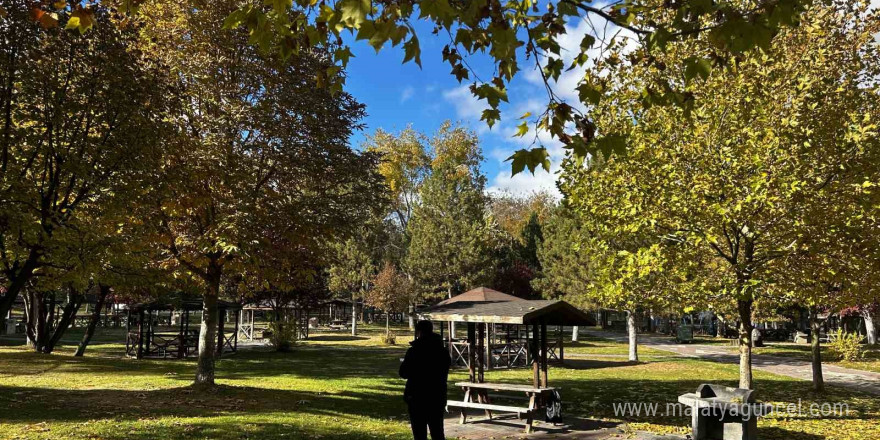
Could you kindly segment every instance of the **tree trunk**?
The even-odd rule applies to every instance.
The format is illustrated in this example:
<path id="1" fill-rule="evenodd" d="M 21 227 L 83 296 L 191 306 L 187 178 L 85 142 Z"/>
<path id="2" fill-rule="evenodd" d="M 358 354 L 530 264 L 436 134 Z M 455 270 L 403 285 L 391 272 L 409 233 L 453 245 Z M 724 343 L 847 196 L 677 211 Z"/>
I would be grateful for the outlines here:
<path id="1" fill-rule="evenodd" d="M 28 282 L 33 277 L 34 271 L 38 266 L 37 262 L 40 258 L 40 254 L 35 251 L 31 251 L 28 258 L 17 273 L 11 274 L 6 274 L 8 282 L 5 293 L 0 298 L 0 317 L 5 319 L 19 294 L 22 294 Z"/>
<path id="2" fill-rule="evenodd" d="M 67 297 L 67 302 L 56 322 L 55 310 L 56 306 L 55 293 L 48 294 L 28 288 L 24 294 L 25 306 L 25 315 L 27 346 L 37 352 L 48 354 L 52 352 L 64 333 L 70 325 L 81 305 L 82 297 L 79 293 L 71 288 Z"/>
<path id="3" fill-rule="evenodd" d="M 211 261 L 207 269 L 207 287 L 203 302 L 203 313 L 199 339 L 197 370 L 194 383 L 198 385 L 213 385 L 215 377 L 215 354 L 217 346 L 218 303 L 219 293 L 219 288 L 222 272 L 222 268 L 217 261 Z"/>
<path id="4" fill-rule="evenodd" d="M 408 316 L 409 330 L 414 332 L 415 328 L 415 305 L 411 303 L 410 303 L 408 307 Z"/>
<path id="5" fill-rule="evenodd" d="M 638 329 L 636 323 L 635 313 L 627 310 L 627 327 L 629 339 L 629 361 L 638 361 Z"/>
<path id="6" fill-rule="evenodd" d="M 65 332 L 71 325 L 76 316 L 82 303 L 83 298 L 81 294 L 71 286 L 67 298 L 67 303 L 62 311 L 62 314 L 58 321 L 58 325 L 54 327 L 43 348 L 43 352 L 47 354 L 51 353 Z"/>
<path id="7" fill-rule="evenodd" d="M 873 307 L 865 307 L 861 309 L 861 314 L 863 318 L 865 323 L 867 343 L 873 345 L 877 344 L 877 332 L 876 325 L 872 311 Z"/>
<path id="8" fill-rule="evenodd" d="M 573 326 L 572 329 L 572 336 L 571 341 L 574 342 L 578 342 L 579 331 L 579 327 L 577 326 Z"/>
<path id="9" fill-rule="evenodd" d="M 351 336 L 357 336 L 357 315 L 356 311 L 357 307 L 357 298 L 352 294 L 352 313 L 351 332 Z"/>
<path id="10" fill-rule="evenodd" d="M 101 283 L 99 286 L 99 294 L 96 300 L 96 304 L 87 326 L 83 337 L 74 355 L 76 357 L 82 357 L 90 341 L 94 334 L 96 328 L 101 319 L 101 313 L 104 308 L 106 299 L 110 291 L 110 287 Z"/>
<path id="11" fill-rule="evenodd" d="M 822 367 L 820 339 L 821 327 L 821 321 L 819 320 L 817 310 L 814 308 L 810 308 L 811 347 L 812 367 L 812 381 L 814 390 L 818 392 L 824 392 L 824 383 Z"/>
<path id="12" fill-rule="evenodd" d="M 25 306 L 25 329 L 27 346 L 35 351 L 42 352 L 42 343 L 44 339 L 46 320 L 46 314 L 45 299 L 42 293 L 29 288 L 25 290 L 23 297 Z"/>
<path id="13" fill-rule="evenodd" d="M 753 389 L 751 357 L 752 353 L 752 342 L 751 337 L 752 325 L 751 320 L 752 300 L 738 300 L 738 309 L 740 321 L 739 335 L 740 339 L 740 372 L 739 387 L 746 389 Z"/>
<path id="14" fill-rule="evenodd" d="M 390 334 L 390 313 L 386 311 L 386 341 L 388 341 Z"/>

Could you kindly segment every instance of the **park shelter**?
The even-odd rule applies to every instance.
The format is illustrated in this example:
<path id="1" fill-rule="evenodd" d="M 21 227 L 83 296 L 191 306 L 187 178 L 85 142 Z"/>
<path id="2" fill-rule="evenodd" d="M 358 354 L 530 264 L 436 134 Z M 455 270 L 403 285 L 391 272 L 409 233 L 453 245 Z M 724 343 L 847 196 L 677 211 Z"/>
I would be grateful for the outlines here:
<path id="1" fill-rule="evenodd" d="M 182 358 L 198 352 L 200 322 L 191 323 L 191 316 L 195 314 L 202 315 L 203 301 L 201 297 L 183 297 L 178 295 L 171 298 L 167 298 L 147 303 L 128 305 L 126 324 L 127 331 L 126 344 L 126 355 L 140 359 L 144 357 L 156 357 L 165 358 L 170 357 Z M 224 353 L 237 351 L 240 304 L 218 300 L 217 353 L 218 358 Z M 227 329 L 227 315 L 233 316 L 233 325 L 231 329 Z"/>
<path id="2" fill-rule="evenodd" d="M 300 340 L 308 339 L 309 335 L 309 310 L 306 308 L 292 301 L 282 306 L 275 306 L 269 301 L 259 301 L 250 303 L 243 305 L 239 313 L 239 319 L 238 333 L 240 338 L 245 341 L 252 341 L 265 338 L 269 329 L 264 326 L 262 334 L 258 333 L 257 317 L 262 317 L 266 324 L 275 318 L 275 314 L 279 312 L 279 309 L 284 309 L 292 324 L 296 326 L 296 338 Z"/>
<path id="3" fill-rule="evenodd" d="M 462 359 L 469 370 L 471 382 L 483 382 L 484 369 L 516 366 L 524 364 L 532 366 L 534 373 L 534 387 L 547 385 L 547 366 L 549 359 L 554 357 L 561 362 L 564 358 L 561 331 L 557 332 L 557 339 L 551 343 L 548 339 L 547 326 L 566 326 L 591 324 L 594 319 L 565 301 L 553 300 L 525 300 L 497 292 L 506 297 L 499 296 L 489 288 L 477 292 L 471 291 L 449 299 L 420 312 L 421 319 L 450 323 L 448 326 L 440 326 L 442 336 L 446 342 L 454 363 Z M 452 323 L 467 323 L 467 336 L 464 341 L 456 340 L 452 331 L 444 335 L 446 327 L 452 328 Z"/>

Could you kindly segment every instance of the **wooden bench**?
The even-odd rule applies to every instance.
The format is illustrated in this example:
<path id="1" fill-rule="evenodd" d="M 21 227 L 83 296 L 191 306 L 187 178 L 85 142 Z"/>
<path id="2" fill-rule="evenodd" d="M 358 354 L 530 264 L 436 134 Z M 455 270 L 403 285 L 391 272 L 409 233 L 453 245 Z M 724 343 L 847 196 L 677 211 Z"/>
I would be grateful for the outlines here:
<path id="1" fill-rule="evenodd" d="M 544 395 L 557 389 L 552 387 L 538 388 L 528 385 L 492 383 L 459 382 L 454 385 L 461 387 L 465 393 L 463 401 L 447 400 L 447 407 L 455 407 L 460 408 L 460 423 L 465 424 L 467 418 L 466 409 L 480 409 L 485 410 L 487 418 L 491 420 L 493 411 L 498 412 L 516 414 L 517 418 L 526 419 L 525 432 L 530 434 L 535 414 L 543 407 Z M 488 391 L 503 392 L 516 392 L 525 393 L 529 405 L 524 407 L 492 404 Z M 514 398 L 518 396 L 510 396 Z"/>

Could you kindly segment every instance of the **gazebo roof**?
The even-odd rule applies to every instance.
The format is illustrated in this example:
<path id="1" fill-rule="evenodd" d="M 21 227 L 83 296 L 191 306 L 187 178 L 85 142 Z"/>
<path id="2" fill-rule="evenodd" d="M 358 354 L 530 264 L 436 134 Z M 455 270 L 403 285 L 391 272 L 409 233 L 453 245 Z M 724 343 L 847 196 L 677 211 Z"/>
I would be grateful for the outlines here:
<path id="1" fill-rule="evenodd" d="M 478 287 L 453 297 L 440 302 L 437 306 L 445 305 L 462 302 L 496 302 L 519 301 L 524 301 L 524 299 L 485 287 Z"/>
<path id="2" fill-rule="evenodd" d="M 133 304 L 129 306 L 130 310 L 135 311 L 178 310 L 199 311 L 203 309 L 203 300 L 201 296 L 187 296 L 176 293 L 174 294 L 165 296 L 157 300 L 147 303 Z M 229 310 L 239 310 L 242 308 L 240 304 L 228 301 L 218 300 L 217 303 L 218 310 L 222 311 Z"/>
<path id="3" fill-rule="evenodd" d="M 593 319 L 585 313 L 565 301 L 553 300 L 525 300 L 519 299 L 515 301 L 459 301 L 445 304 L 441 303 L 425 310 L 420 313 L 423 319 L 436 321 L 471 322 L 508 324 L 526 324 L 541 323 L 549 325 L 589 325 L 594 323 Z"/>

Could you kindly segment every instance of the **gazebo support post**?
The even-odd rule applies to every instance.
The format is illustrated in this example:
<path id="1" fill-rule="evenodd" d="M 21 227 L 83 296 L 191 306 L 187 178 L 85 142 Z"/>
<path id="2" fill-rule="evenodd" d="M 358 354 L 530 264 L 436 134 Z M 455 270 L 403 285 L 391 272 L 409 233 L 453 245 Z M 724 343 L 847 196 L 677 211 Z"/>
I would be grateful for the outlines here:
<path id="1" fill-rule="evenodd" d="M 485 344 L 484 354 L 486 362 L 485 367 L 488 371 L 493 369 L 492 348 L 492 327 L 487 323 L 482 324 L 486 330 L 485 340 L 484 344 Z"/>
<path id="2" fill-rule="evenodd" d="M 235 352 L 237 351 L 238 331 L 239 331 L 240 319 L 240 315 L 238 314 L 234 314 L 235 316 L 234 326 L 233 339 L 233 344 L 232 351 Z M 299 324 L 298 321 L 297 324 Z"/>
<path id="3" fill-rule="evenodd" d="M 447 342 L 445 332 L 445 324 L 444 324 L 439 325 L 439 326 L 441 341 Z"/>
<path id="4" fill-rule="evenodd" d="M 506 337 L 505 342 L 506 350 L 505 348 L 506 356 L 506 364 L 507 368 L 511 368 L 512 364 L 511 363 L 511 349 L 512 349 L 510 333 L 510 325 L 504 325 L 505 329 Z"/>
<path id="5" fill-rule="evenodd" d="M 145 314 L 142 308 L 139 313 L 138 332 L 137 350 L 136 357 L 137 359 L 141 359 L 143 356 L 143 335 L 144 327 L 143 329 L 144 319 L 144 314 Z"/>
<path id="6" fill-rule="evenodd" d="M 470 382 L 476 382 L 476 378 L 475 361 L 476 361 L 475 342 L 476 337 L 475 334 L 475 324 L 471 322 L 467 322 L 467 336 L 468 356 L 468 360 L 469 378 Z"/>
<path id="7" fill-rule="evenodd" d="M 448 337 L 448 347 L 450 358 L 455 359 L 454 353 L 453 340 L 453 336 L 452 325 L 451 321 L 450 321 L 445 323 L 445 324 L 448 328 L 449 332 Z"/>
<path id="8" fill-rule="evenodd" d="M 485 354 L 484 343 L 485 345 L 485 323 L 477 323 L 477 348 L 476 352 L 478 361 L 477 364 L 478 368 L 477 373 L 477 378 L 480 383 L 484 382 L 484 366 L 486 361 Z"/>
<path id="9" fill-rule="evenodd" d="M 540 354 L 541 358 L 542 380 L 542 387 L 548 387 L 548 355 L 547 332 L 547 326 L 543 321 L 540 326 L 541 328 L 541 341 L 540 339 L 541 347 Z"/>
<path id="10" fill-rule="evenodd" d="M 224 321 L 226 310 L 224 309 L 222 310 L 218 310 L 218 322 L 217 339 L 216 357 L 218 358 L 222 357 L 224 340 L 224 333 L 223 335 L 224 327 Z"/>
<path id="11" fill-rule="evenodd" d="M 540 372 L 539 359 L 537 355 L 538 350 L 538 341 L 537 336 L 539 331 L 539 327 L 537 323 L 533 324 L 531 343 L 532 347 L 531 352 L 531 360 L 533 372 L 533 388 L 540 388 Z"/>
<path id="12" fill-rule="evenodd" d="M 564 363 L 564 337 L 563 339 L 564 328 L 560 324 L 558 334 L 558 356 L 560 364 Z"/>
<path id="13" fill-rule="evenodd" d="M 128 307 L 126 317 L 126 354 L 130 356 L 131 346 L 130 336 L 131 328 L 131 309 L 132 308 Z"/>
<path id="14" fill-rule="evenodd" d="M 185 305 L 183 310 L 179 310 L 179 334 L 178 351 L 177 356 L 179 359 L 185 357 L 186 350 L 186 346 L 185 319 Z"/>

